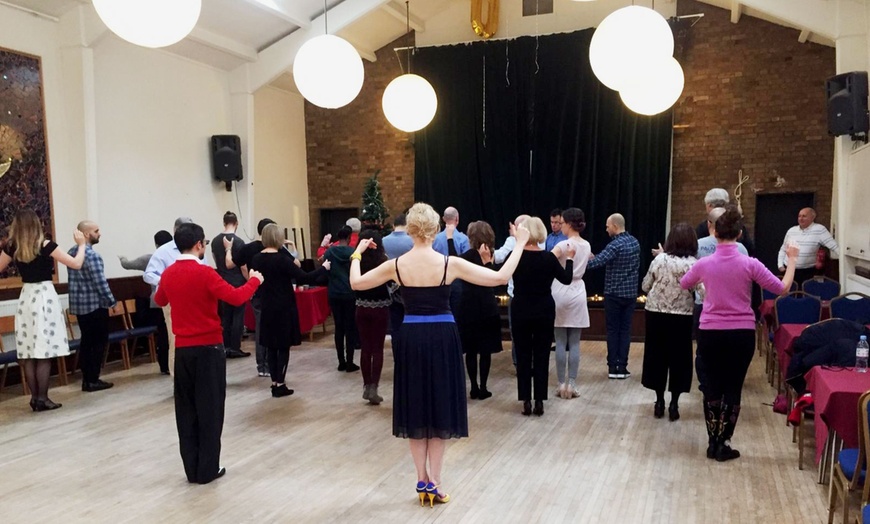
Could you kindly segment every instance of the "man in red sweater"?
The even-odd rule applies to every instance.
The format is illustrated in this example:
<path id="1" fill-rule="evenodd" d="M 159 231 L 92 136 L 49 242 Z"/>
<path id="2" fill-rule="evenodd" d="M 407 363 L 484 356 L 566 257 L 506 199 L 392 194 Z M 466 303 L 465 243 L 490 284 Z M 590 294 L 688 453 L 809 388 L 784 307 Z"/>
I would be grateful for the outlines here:
<path id="1" fill-rule="evenodd" d="M 264 279 L 258 271 L 249 271 L 250 279 L 242 286 L 234 288 L 221 278 L 213 268 L 199 264 L 207 249 L 203 227 L 190 223 L 180 225 L 175 232 L 174 239 L 181 254 L 176 261 L 164 271 L 154 301 L 161 307 L 171 304 L 172 329 L 176 339 L 176 357 L 174 367 L 174 390 L 177 427 L 183 464 L 189 482 L 205 484 L 224 475 L 226 471 L 219 463 L 226 391 L 226 362 L 220 318 L 217 313 L 219 300 L 237 306 L 248 301 Z"/>

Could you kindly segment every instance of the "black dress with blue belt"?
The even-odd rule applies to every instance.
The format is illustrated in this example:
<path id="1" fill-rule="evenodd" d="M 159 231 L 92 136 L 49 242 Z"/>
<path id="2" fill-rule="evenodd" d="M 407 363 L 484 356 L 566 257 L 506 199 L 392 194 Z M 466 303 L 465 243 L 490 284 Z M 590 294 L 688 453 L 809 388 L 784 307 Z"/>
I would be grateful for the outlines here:
<path id="1" fill-rule="evenodd" d="M 468 437 L 468 428 L 464 365 L 459 334 L 450 307 L 450 287 L 446 282 L 448 260 L 445 256 L 444 274 L 440 286 L 420 287 L 406 287 L 402 282 L 396 258 L 396 272 L 402 291 L 405 313 L 404 321 L 394 351 L 393 433 L 396 437 L 418 439 L 438 438 L 443 439 Z"/>

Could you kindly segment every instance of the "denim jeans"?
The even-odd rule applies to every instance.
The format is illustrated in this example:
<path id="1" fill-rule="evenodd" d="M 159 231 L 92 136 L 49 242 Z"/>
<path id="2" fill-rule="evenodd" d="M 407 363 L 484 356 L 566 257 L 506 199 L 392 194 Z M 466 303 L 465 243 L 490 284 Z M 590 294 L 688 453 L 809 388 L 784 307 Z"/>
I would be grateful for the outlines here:
<path id="1" fill-rule="evenodd" d="M 606 295 L 604 301 L 607 337 L 607 363 L 609 368 L 615 367 L 620 368 L 627 367 L 631 337 L 631 325 L 636 299 Z"/>

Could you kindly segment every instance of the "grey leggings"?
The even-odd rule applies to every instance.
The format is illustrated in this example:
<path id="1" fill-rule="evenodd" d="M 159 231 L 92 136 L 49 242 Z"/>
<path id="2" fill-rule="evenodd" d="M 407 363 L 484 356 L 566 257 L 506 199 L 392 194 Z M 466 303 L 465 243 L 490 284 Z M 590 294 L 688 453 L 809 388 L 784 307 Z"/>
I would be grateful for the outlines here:
<path id="1" fill-rule="evenodd" d="M 581 328 L 554 327 L 556 366 L 558 381 L 560 384 L 566 382 L 566 365 L 568 373 L 568 379 L 572 380 L 576 380 L 578 372 L 580 359 L 580 350 Z"/>

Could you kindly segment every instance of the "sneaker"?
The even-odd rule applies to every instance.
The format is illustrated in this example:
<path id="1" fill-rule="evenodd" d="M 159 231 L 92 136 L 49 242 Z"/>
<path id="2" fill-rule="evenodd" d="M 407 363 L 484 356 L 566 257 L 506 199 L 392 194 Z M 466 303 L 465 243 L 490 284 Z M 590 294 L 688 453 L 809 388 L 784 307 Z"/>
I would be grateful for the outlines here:
<path id="1" fill-rule="evenodd" d="M 616 367 L 609 367 L 608 378 L 611 379 L 615 379 L 620 378 L 618 375 Z"/>
<path id="2" fill-rule="evenodd" d="M 274 386 L 273 384 L 271 391 L 272 397 L 277 398 L 293 395 L 294 391 L 293 389 L 289 389 L 286 385 Z"/>
<path id="3" fill-rule="evenodd" d="M 261 370 L 258 371 L 258 376 L 261 377 L 269 377 L 270 375 L 268 372 Z"/>
<path id="4" fill-rule="evenodd" d="M 619 379 L 625 379 L 630 378 L 631 374 L 626 368 L 622 367 L 623 368 L 618 368 L 616 378 Z"/>

